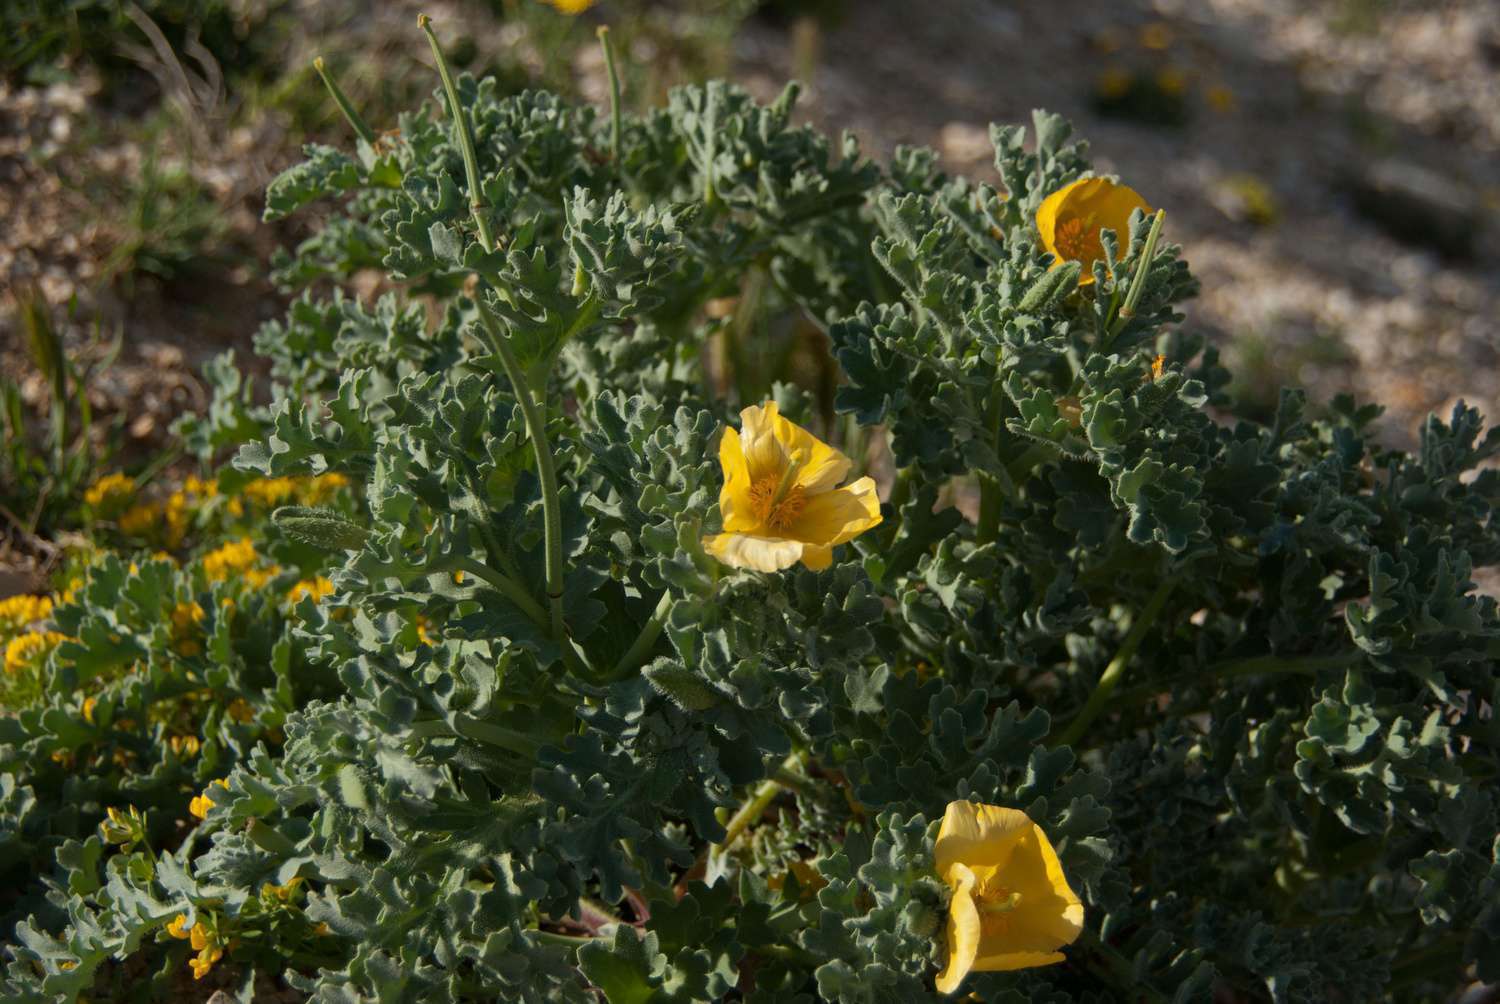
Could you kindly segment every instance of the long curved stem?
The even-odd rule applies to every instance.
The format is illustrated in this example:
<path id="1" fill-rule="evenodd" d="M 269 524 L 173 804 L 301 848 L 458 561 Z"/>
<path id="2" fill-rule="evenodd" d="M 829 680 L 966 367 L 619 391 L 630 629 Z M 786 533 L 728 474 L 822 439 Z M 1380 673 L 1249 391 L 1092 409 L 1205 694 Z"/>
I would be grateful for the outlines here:
<path id="1" fill-rule="evenodd" d="M 668 590 L 662 594 L 650 618 L 642 628 L 636 639 L 616 664 L 611 673 L 611 679 L 622 679 L 640 666 L 652 649 L 662 630 L 665 618 L 673 603 L 671 594 Z"/>
<path id="2" fill-rule="evenodd" d="M 621 102 L 621 85 L 608 26 L 600 26 L 596 33 L 602 47 L 610 86 L 612 158 L 618 168 L 621 154 L 622 119 Z"/>
<path id="3" fill-rule="evenodd" d="M 475 297 L 483 327 L 520 404 L 535 456 L 543 502 L 546 567 L 546 585 L 551 613 L 551 635 L 567 655 L 572 653 L 564 618 L 562 537 L 559 487 L 553 453 L 547 437 L 545 412 L 534 393 L 501 325 L 480 296 Z M 428 17 L 424 14 L 418 17 L 419 26 L 429 40 L 447 97 L 465 167 L 471 207 L 481 247 L 491 253 L 496 245 L 485 210 L 472 133 L 459 101 L 455 83 Z"/>
<path id="4" fill-rule="evenodd" d="M 561 644 L 567 641 L 564 619 L 560 497 L 554 458 L 546 433 L 544 413 L 532 393 L 519 362 L 497 320 L 482 299 L 475 301 L 490 344 L 513 387 L 522 411 L 535 456 L 543 503 L 546 583 L 551 611 L 551 626 L 553 638 Z"/>
<path id="5" fill-rule="evenodd" d="M 313 60 L 313 65 L 340 111 L 361 140 L 373 146 L 377 138 L 373 130 L 362 118 L 337 83 L 327 68 L 323 58 L 319 56 Z"/>
<path id="6" fill-rule="evenodd" d="M 516 605 L 539 626 L 545 628 L 549 627 L 547 612 L 541 608 L 526 589 L 513 579 L 483 563 L 466 557 L 459 559 L 457 566 L 460 570 L 473 575 L 492 586 L 504 596 Z"/>
<path id="7" fill-rule="evenodd" d="M 481 243 L 486 251 L 493 251 L 495 244 L 482 194 L 472 133 L 462 111 L 453 77 L 427 15 L 419 13 L 418 24 L 429 41 L 447 97 L 465 169 L 469 189 L 470 205 Z"/>
<path id="8" fill-rule="evenodd" d="M 1148 630 L 1154 623 L 1175 585 L 1175 580 L 1168 578 L 1162 582 L 1135 620 L 1118 652 L 1105 669 L 1083 709 L 1050 745 L 1074 745 L 1109 703 L 1128 665 Z"/>

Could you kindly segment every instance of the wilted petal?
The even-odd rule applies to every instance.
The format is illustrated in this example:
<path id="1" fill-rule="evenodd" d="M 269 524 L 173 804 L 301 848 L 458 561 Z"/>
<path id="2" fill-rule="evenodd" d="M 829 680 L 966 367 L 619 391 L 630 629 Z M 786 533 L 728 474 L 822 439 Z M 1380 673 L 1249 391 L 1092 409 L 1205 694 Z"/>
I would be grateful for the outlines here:
<path id="1" fill-rule="evenodd" d="M 731 567 L 745 568 L 766 572 L 778 571 L 789 567 L 802 558 L 805 545 L 799 541 L 773 538 L 740 533 L 723 533 L 704 537 L 702 541 L 705 551 Z"/>

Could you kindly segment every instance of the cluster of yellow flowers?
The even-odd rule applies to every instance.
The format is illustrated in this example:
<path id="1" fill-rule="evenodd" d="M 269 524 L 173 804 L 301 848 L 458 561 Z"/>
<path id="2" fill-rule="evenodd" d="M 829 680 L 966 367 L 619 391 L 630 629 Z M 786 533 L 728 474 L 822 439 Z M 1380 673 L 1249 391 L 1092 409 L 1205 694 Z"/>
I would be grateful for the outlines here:
<path id="1" fill-rule="evenodd" d="M 205 615 L 203 608 L 196 602 L 177 602 L 170 614 L 172 638 L 173 646 L 180 655 L 191 658 L 202 653 L 202 644 L 198 637 L 201 623 Z"/>
<path id="2" fill-rule="evenodd" d="M 205 819 L 216 804 L 210 796 L 213 787 L 218 786 L 228 790 L 229 786 L 227 779 L 217 779 L 210 784 L 201 795 L 196 796 L 190 801 L 189 810 L 192 815 L 201 820 Z"/>
<path id="3" fill-rule="evenodd" d="M 49 616 L 53 608 L 53 601 L 45 596 L 23 594 L 0 600 L 0 633 L 7 633 L 21 630 Z"/>
<path id="4" fill-rule="evenodd" d="M 295 501 L 314 506 L 322 504 L 331 499 L 339 489 L 346 487 L 351 483 L 346 476 L 338 473 L 332 472 L 312 477 L 288 477 L 264 478 L 248 483 L 241 491 L 241 496 L 253 503 L 269 509 Z"/>
<path id="5" fill-rule="evenodd" d="M 224 581 L 237 575 L 253 588 L 259 588 L 281 571 L 279 566 L 273 565 L 266 568 L 254 568 L 259 559 L 253 543 L 248 536 L 224 544 L 203 557 L 203 566 L 206 577 L 212 582 Z"/>
<path id="6" fill-rule="evenodd" d="M 217 484 L 189 475 L 180 489 L 173 492 L 163 501 L 148 500 L 132 506 L 120 515 L 117 524 L 121 532 L 131 537 L 148 538 L 159 536 L 168 547 L 177 547 L 185 536 L 195 508 L 205 500 L 217 495 Z"/>
<path id="7" fill-rule="evenodd" d="M 287 592 L 287 602 L 294 605 L 304 597 L 310 597 L 316 603 L 334 591 L 334 586 L 330 580 L 322 576 L 318 576 L 311 579 L 305 579 L 298 582 Z"/>
<path id="8" fill-rule="evenodd" d="M 4 656 L 4 669 L 7 674 L 16 674 L 28 669 L 34 668 L 59 644 L 67 639 L 66 635 L 53 631 L 32 631 L 21 634 L 10 640 L 6 646 Z"/>
<path id="9" fill-rule="evenodd" d="M 120 473 L 112 473 L 101 478 L 87 489 L 84 496 L 85 503 L 94 510 L 110 509 L 124 502 L 134 495 L 136 488 L 135 479 Z"/>
<path id="10" fill-rule="evenodd" d="M 191 929 L 187 928 L 187 915 L 181 913 L 167 925 L 167 931 L 172 937 L 189 941 L 191 948 L 198 953 L 190 962 L 194 979 L 202 979 L 223 956 L 225 945 L 211 919 L 201 916 Z"/>

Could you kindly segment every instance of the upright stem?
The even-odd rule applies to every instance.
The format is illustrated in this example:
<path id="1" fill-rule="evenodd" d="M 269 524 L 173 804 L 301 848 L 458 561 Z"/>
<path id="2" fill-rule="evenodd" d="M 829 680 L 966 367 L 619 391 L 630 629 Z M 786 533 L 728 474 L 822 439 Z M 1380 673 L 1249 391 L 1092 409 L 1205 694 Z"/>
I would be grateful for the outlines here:
<path id="1" fill-rule="evenodd" d="M 326 67 L 324 59 L 320 55 L 313 60 L 313 65 L 340 111 L 361 140 L 373 146 L 377 138 L 374 132 L 355 109 Z"/>
<path id="2" fill-rule="evenodd" d="M 551 626 L 554 640 L 565 645 L 567 641 L 564 619 L 560 500 L 558 482 L 552 451 L 546 434 L 545 416 L 530 389 L 518 360 L 498 322 L 482 299 L 478 299 L 479 313 L 490 344 L 515 390 L 533 447 L 543 499 L 547 590 L 551 609 Z"/>
<path id="3" fill-rule="evenodd" d="M 611 114 L 611 136 L 612 158 L 617 167 L 620 162 L 622 125 L 621 86 L 608 26 L 600 26 L 596 33 L 602 47 L 610 86 Z"/>
<path id="4" fill-rule="evenodd" d="M 524 588 L 513 579 L 481 562 L 468 558 L 462 558 L 457 562 L 460 569 L 475 576 L 490 585 L 518 606 L 523 612 L 540 626 L 548 627 L 547 614 Z"/>
<path id="5" fill-rule="evenodd" d="M 783 789 L 783 785 L 774 775 L 761 783 L 752 798 L 743 804 L 726 825 L 726 834 L 723 840 L 712 847 L 712 851 L 721 854 L 729 849 L 743 832 L 755 823 Z M 803 753 L 795 751 L 781 763 L 778 772 L 791 771 L 801 765 Z"/>
<path id="6" fill-rule="evenodd" d="M 611 679 L 622 679 L 639 667 L 653 647 L 660 634 L 667 614 L 670 610 L 673 602 L 670 591 L 664 591 L 651 616 L 627 651 L 619 660 L 611 673 Z"/>
<path id="7" fill-rule="evenodd" d="M 1109 663 L 1082 711 L 1072 721 L 1061 735 L 1051 741 L 1050 745 L 1074 745 L 1108 704 L 1125 671 L 1146 633 L 1155 621 L 1175 585 L 1175 580 L 1170 578 L 1162 582 L 1135 620 L 1114 659 Z"/>
<path id="8" fill-rule="evenodd" d="M 492 349 L 500 360 L 521 407 L 536 460 L 543 504 L 547 591 L 551 610 L 551 634 L 567 656 L 573 653 L 564 622 L 562 537 L 559 487 L 553 455 L 546 433 L 546 417 L 501 326 L 480 295 L 475 300 Z M 496 246 L 485 209 L 471 130 L 460 104 L 453 78 L 427 16 L 422 14 L 417 21 L 429 40 L 445 90 L 464 162 L 472 211 L 482 249 L 492 253 Z"/>
<path id="9" fill-rule="evenodd" d="M 483 198 L 472 134 L 462 110 L 452 75 L 427 15 L 419 14 L 418 25 L 428 38 L 447 97 L 465 168 L 470 196 L 470 206 L 483 248 L 488 252 L 494 250 L 495 242 L 485 210 L 487 206 Z"/>

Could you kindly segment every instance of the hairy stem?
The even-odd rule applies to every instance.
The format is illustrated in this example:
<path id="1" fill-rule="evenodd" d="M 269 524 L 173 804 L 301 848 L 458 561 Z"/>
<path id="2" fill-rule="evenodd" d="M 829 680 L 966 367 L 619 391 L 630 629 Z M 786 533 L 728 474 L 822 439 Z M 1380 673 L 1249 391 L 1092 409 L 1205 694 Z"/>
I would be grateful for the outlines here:
<path id="1" fill-rule="evenodd" d="M 471 558 L 464 557 L 458 560 L 457 566 L 460 570 L 473 575 L 492 586 L 517 606 L 538 625 L 544 628 L 549 626 L 547 613 L 518 582 L 501 572 Z"/>
<path id="2" fill-rule="evenodd" d="M 620 163 L 622 126 L 621 85 L 608 26 L 600 26 L 597 31 L 597 36 L 602 46 L 610 88 L 611 130 L 611 140 L 612 158 L 617 167 Z"/>
<path id="3" fill-rule="evenodd" d="M 477 228 L 481 244 L 486 251 L 493 251 L 495 244 L 482 193 L 472 133 L 462 110 L 453 77 L 427 15 L 419 14 L 418 25 L 429 41 L 446 94 L 465 169 L 469 191 L 471 211 Z"/>
<path id="4" fill-rule="evenodd" d="M 537 465 L 543 504 L 546 584 L 551 612 L 551 629 L 554 640 L 566 647 L 567 639 L 563 605 L 563 568 L 559 487 L 553 455 L 546 433 L 545 414 L 532 393 L 521 366 L 496 318 L 482 299 L 478 299 L 479 314 L 490 345 L 512 385 L 522 410 Z"/>
<path id="5" fill-rule="evenodd" d="M 341 89 L 327 68 L 323 58 L 319 56 L 313 60 L 313 65 L 326 87 L 336 105 L 359 138 L 373 147 L 377 138 L 374 132 L 358 113 Z"/>
<path id="6" fill-rule="evenodd" d="M 663 593 L 649 618 L 630 647 L 619 660 L 610 674 L 610 679 L 622 679 L 639 668 L 652 649 L 661 633 L 666 615 L 670 611 L 673 600 L 669 591 Z"/>

